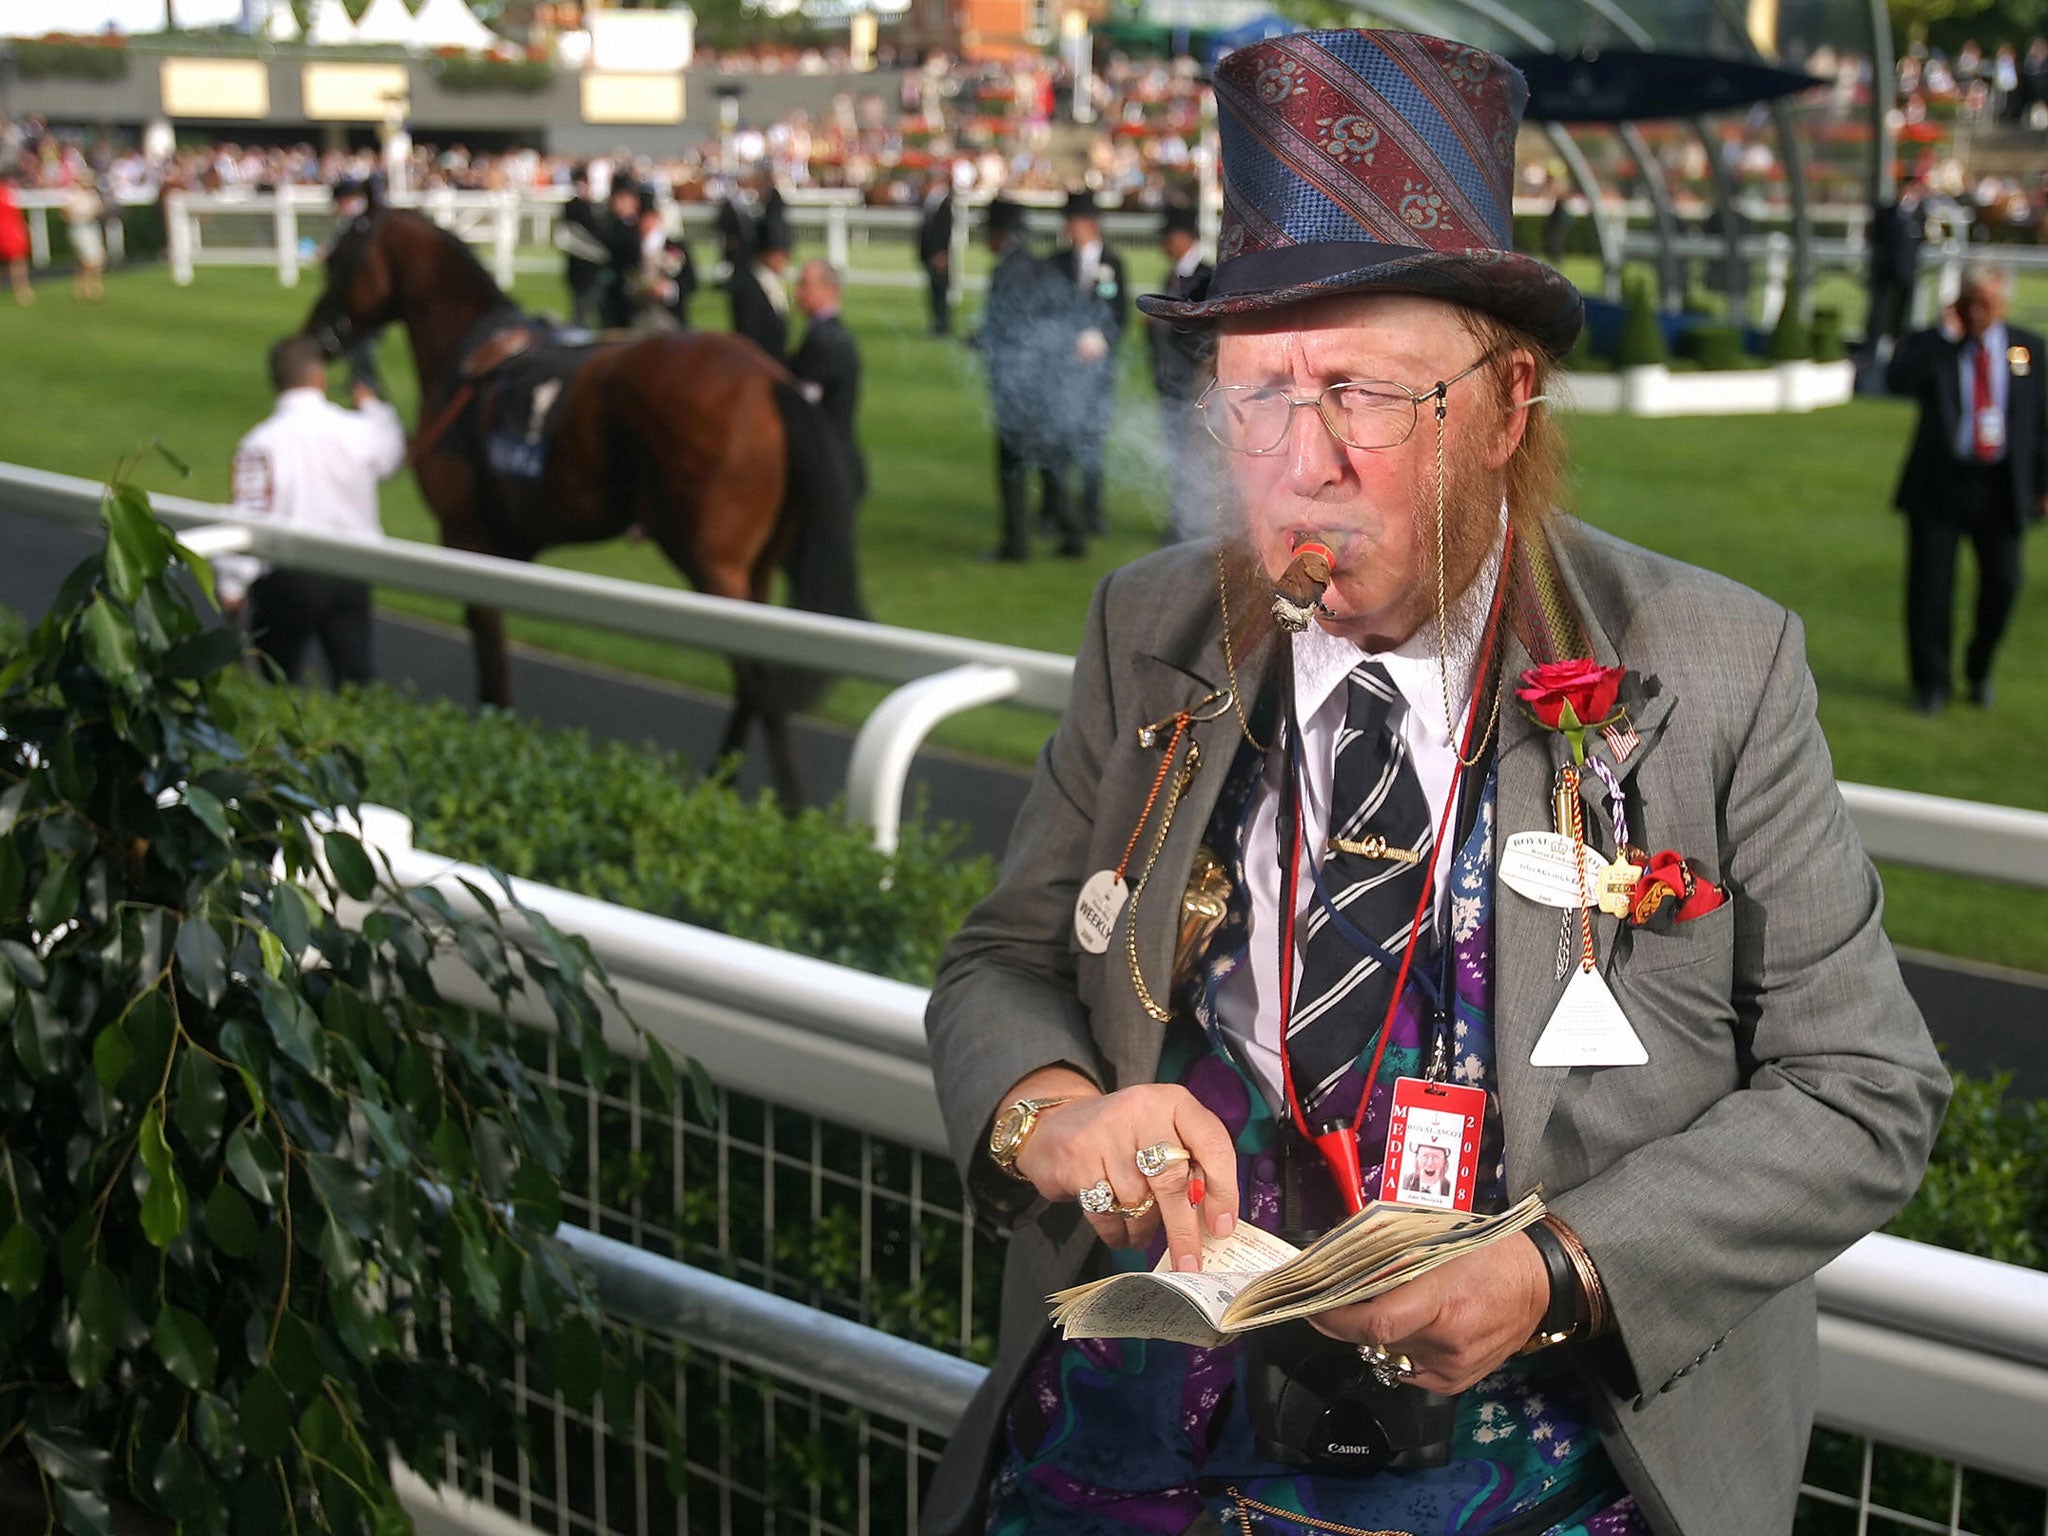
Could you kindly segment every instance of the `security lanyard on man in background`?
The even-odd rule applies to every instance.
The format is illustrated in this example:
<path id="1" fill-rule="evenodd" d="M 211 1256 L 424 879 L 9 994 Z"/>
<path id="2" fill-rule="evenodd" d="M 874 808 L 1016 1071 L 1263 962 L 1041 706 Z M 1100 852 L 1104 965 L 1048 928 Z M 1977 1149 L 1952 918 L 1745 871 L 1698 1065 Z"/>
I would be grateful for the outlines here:
<path id="1" fill-rule="evenodd" d="M 1436 868 L 1452 827 L 1465 831 L 1465 769 L 1484 755 L 1473 751 L 1481 700 L 1486 695 L 1507 580 L 1504 561 L 1478 657 L 1462 740 L 1429 855 L 1407 941 L 1398 957 L 1353 925 L 1330 898 L 1317 857 L 1307 861 L 1314 894 L 1335 932 L 1364 956 L 1394 971 L 1395 978 L 1356 1110 L 1348 1122 L 1339 1116 L 1310 1123 L 1305 1102 L 1295 1087 L 1288 1037 L 1295 1001 L 1298 896 L 1304 851 L 1300 819 L 1305 797 L 1291 663 L 1283 667 L 1287 791 L 1282 800 L 1279 825 L 1280 897 L 1279 1049 L 1286 1106 L 1297 1133 L 1320 1154 L 1349 1212 L 1361 1211 L 1367 1199 L 1358 1139 L 1409 979 L 1419 985 L 1428 1001 L 1431 1035 L 1423 1076 L 1396 1079 L 1377 1197 L 1469 1211 L 1473 1209 L 1486 1091 L 1448 1082 L 1454 1039 L 1456 946 L 1449 931 L 1440 931 L 1437 975 L 1414 965 L 1425 913 L 1437 901 Z M 1446 1154 L 1442 1188 L 1419 1177 L 1403 1192 L 1401 1171 L 1420 1172 L 1420 1150 L 1433 1146 Z"/>

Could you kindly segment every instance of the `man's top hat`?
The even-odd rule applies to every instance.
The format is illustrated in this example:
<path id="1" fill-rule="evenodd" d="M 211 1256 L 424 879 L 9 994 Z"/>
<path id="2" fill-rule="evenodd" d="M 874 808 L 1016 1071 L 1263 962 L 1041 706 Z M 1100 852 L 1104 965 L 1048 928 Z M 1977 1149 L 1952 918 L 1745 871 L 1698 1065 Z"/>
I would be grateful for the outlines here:
<path id="1" fill-rule="evenodd" d="M 1223 208 L 1216 273 L 1203 299 L 1139 298 L 1142 312 L 1187 325 L 1348 292 L 1404 292 L 1436 297 L 1490 313 L 1530 332 L 1553 356 L 1567 353 L 1579 333 L 1584 308 L 1576 289 L 1560 272 L 1512 250 L 1511 205 L 1516 137 L 1528 87 L 1514 67 L 1495 54 L 1438 38 L 1373 29 L 1296 33 L 1227 54 L 1213 75 L 1221 131 Z"/>
<path id="2" fill-rule="evenodd" d="M 1024 206 L 1007 198 L 997 197 L 988 204 L 986 213 L 988 230 L 992 233 L 1020 234 L 1025 230 L 1026 212 Z"/>
<path id="3" fill-rule="evenodd" d="M 1162 234 L 1183 233 L 1193 236 L 1199 236 L 1199 213 L 1195 206 L 1184 203 L 1168 203 L 1164 210 Z"/>
<path id="4" fill-rule="evenodd" d="M 1062 213 L 1063 219 L 1070 220 L 1077 218 L 1100 219 L 1100 212 L 1093 194 L 1084 188 L 1069 191 Z"/>

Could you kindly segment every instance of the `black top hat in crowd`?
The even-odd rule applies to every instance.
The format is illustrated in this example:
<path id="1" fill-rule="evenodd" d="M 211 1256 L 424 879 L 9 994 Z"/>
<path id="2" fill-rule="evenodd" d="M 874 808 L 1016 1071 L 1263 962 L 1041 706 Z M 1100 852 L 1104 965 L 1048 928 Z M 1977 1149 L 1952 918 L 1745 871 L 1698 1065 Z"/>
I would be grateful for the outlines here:
<path id="1" fill-rule="evenodd" d="M 1062 218 L 1070 220 L 1077 218 L 1099 219 L 1100 213 L 1093 194 L 1085 189 L 1076 189 L 1069 192 L 1063 210 Z"/>
<path id="2" fill-rule="evenodd" d="M 1185 203 L 1170 203 L 1164 208 L 1162 234 L 1182 233 L 1199 237 L 1199 211 L 1194 205 Z"/>
<path id="3" fill-rule="evenodd" d="M 1025 230 L 1026 210 L 1022 205 L 1006 198 L 996 197 L 987 206 L 987 227 L 991 233 L 1021 233 Z"/>

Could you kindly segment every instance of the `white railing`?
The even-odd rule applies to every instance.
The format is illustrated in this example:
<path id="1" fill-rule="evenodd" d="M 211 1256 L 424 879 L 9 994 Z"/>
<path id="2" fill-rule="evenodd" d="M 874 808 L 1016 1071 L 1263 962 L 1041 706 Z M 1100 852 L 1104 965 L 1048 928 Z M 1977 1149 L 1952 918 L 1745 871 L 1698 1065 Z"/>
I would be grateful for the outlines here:
<path id="1" fill-rule="evenodd" d="M 674 1051 L 694 1055 L 718 1083 L 934 1153 L 946 1150 L 923 1031 L 926 991 L 525 881 L 510 882 L 518 902 L 589 942 L 637 1024 Z M 1818 1418 L 1825 1425 L 2037 1484 L 2048 1477 L 2048 1275 L 1877 1234 L 1863 1240 L 1820 1271 L 1821 1341 Z M 434 886 L 459 911 L 478 907 L 465 882 L 489 889 L 489 872 L 411 847 L 405 819 L 386 813 L 370 820 L 366 833 L 401 884 Z M 645 1254 L 600 1254 L 585 1245 L 604 1277 L 624 1265 L 631 1273 L 615 1281 L 643 1298 L 632 1319 L 646 1324 L 659 1316 L 660 1296 L 702 1323 L 704 1283 L 686 1266 Z M 740 1320 L 750 1363 L 800 1379 L 821 1370 L 818 1340 L 773 1343 L 769 1331 Z M 957 1405 L 972 1368 L 932 1351 L 896 1354 L 893 1369 L 931 1373 L 923 1388 L 937 1404 Z M 904 1418 L 905 1385 L 894 1378 L 863 1386 L 856 1361 L 832 1371 L 835 1392 L 874 1411 Z M 441 982 L 453 1000 L 482 1006 L 492 1001 L 483 984 L 452 969 Z M 547 1006 L 529 999 L 514 1005 L 515 1018 L 539 1028 L 553 1027 Z M 614 1014 L 607 1032 L 622 1050 L 633 1050 L 630 1032 Z"/>
<path id="2" fill-rule="evenodd" d="M 369 541 L 279 525 L 215 504 L 160 494 L 152 500 L 161 517 L 180 530 L 198 530 L 203 553 L 241 550 L 285 566 L 637 635 L 729 655 L 806 666 L 829 654 L 834 673 L 900 685 L 875 708 L 855 738 L 845 794 L 849 817 L 871 828 L 884 851 L 895 848 L 908 772 L 918 748 L 940 722 L 965 710 L 999 702 L 1056 714 L 1065 708 L 1071 683 L 1073 659 L 1019 647 L 807 613 L 392 539 Z M 2048 813 L 1874 786 L 1844 783 L 1841 790 L 1871 856 L 1918 867 L 2048 889 Z M 101 487 L 91 480 L 0 464 L 0 509 L 85 527 L 98 527 Z"/>
<path id="3" fill-rule="evenodd" d="M 31 267 L 47 267 L 52 261 L 51 222 L 53 213 L 60 221 L 69 195 L 64 190 L 16 187 L 13 200 L 23 212 L 29 234 Z M 125 258 L 125 230 L 119 211 L 126 207 L 146 206 L 156 201 L 156 192 L 141 189 L 109 199 L 102 221 L 109 262 L 117 263 Z"/>
<path id="4" fill-rule="evenodd" d="M 168 258 L 174 282 L 187 286 L 202 266 L 275 267 L 281 286 L 295 287 L 309 258 L 333 237 L 332 196 L 325 186 L 308 185 L 263 192 L 173 192 L 164 199 Z M 563 257 L 533 248 L 549 246 L 567 193 L 560 188 L 490 191 L 433 190 L 392 195 L 391 205 L 414 208 L 479 248 L 496 281 L 508 288 L 520 272 L 559 272 Z M 915 287 L 925 281 L 907 256 L 921 219 L 917 207 L 869 207 L 852 191 L 798 190 L 784 195 L 792 230 L 824 244 L 826 258 L 858 282 Z M 981 279 L 963 275 L 965 250 L 985 217 L 986 200 L 960 200 L 953 233 L 955 287 L 978 287 Z M 718 209 L 708 203 L 676 202 L 659 188 L 656 195 L 672 232 L 701 237 L 709 234 Z M 1159 225 L 1157 213 L 1108 212 L 1102 217 L 1106 235 L 1131 247 L 1154 245 Z M 1017 195 L 1027 206 L 1027 225 L 1042 232 L 1059 227 L 1059 199 L 1050 193 Z M 870 247 L 878 239 L 890 245 L 892 259 L 885 267 L 864 264 Z M 212 237 L 208 226 L 225 216 L 236 232 L 233 238 Z"/>

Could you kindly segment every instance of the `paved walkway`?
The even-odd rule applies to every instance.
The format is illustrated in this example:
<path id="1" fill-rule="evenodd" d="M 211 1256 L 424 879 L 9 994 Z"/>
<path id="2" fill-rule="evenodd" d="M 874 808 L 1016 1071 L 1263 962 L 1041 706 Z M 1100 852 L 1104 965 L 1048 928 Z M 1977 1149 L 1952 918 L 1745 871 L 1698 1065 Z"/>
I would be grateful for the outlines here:
<path id="1" fill-rule="evenodd" d="M 1953 1066 L 1976 1073 L 2011 1070 L 2020 1094 L 2048 1098 L 2048 979 L 1914 951 L 1901 961 L 1907 982 Z M 701 764 L 709 761 L 724 731 L 725 699 L 538 651 L 514 648 L 514 690 L 520 709 L 551 725 L 579 728 L 603 738 L 657 743 Z M 965 827 L 969 848 L 999 855 L 1021 805 L 1028 776 L 1015 767 L 929 750 L 915 761 L 912 784 L 921 786 L 933 817 Z M 394 683 L 411 683 L 421 694 L 471 702 L 475 693 L 467 633 L 409 616 L 380 613 L 375 638 L 380 676 Z M 87 534 L 39 521 L 0 512 L 0 603 L 31 621 L 44 611 L 69 569 L 93 547 Z M 798 725 L 795 733 L 801 773 L 814 804 L 828 802 L 843 784 L 852 734 L 832 725 Z M 741 771 L 740 786 L 749 793 L 767 784 L 758 748 Z"/>

